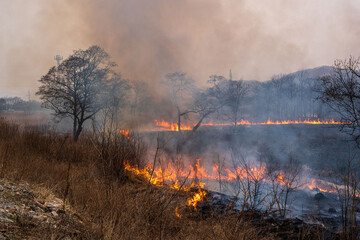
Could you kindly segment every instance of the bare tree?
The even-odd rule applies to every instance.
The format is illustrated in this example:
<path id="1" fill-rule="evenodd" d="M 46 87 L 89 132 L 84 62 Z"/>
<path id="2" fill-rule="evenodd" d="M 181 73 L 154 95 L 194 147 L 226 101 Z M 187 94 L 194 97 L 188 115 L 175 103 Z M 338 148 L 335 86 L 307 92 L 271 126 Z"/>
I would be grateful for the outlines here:
<path id="1" fill-rule="evenodd" d="M 320 78 L 322 88 L 319 90 L 320 94 L 320 99 L 332 109 L 341 116 L 341 120 L 347 123 L 346 125 L 341 125 L 342 130 L 350 134 L 359 145 L 360 143 L 360 58 L 349 57 L 349 59 L 343 60 L 336 60 L 334 64 L 332 74 Z"/>
<path id="2" fill-rule="evenodd" d="M 56 117 L 61 118 L 70 117 L 73 121 L 73 137 L 76 142 L 83 129 L 83 123 L 94 117 L 96 113 L 102 109 L 104 92 L 108 90 L 109 80 L 113 73 L 112 68 L 116 65 L 110 61 L 109 56 L 103 49 L 97 46 L 93 46 L 85 50 L 76 50 L 71 56 L 65 60 L 57 67 L 52 67 L 47 74 L 40 79 L 41 86 L 36 94 L 39 95 L 45 108 L 53 109 Z"/>
<path id="3" fill-rule="evenodd" d="M 349 152 L 349 156 L 344 165 L 338 166 L 338 172 L 336 175 L 339 181 L 343 184 L 341 186 L 335 185 L 335 190 L 338 194 L 338 198 L 341 211 L 340 214 L 341 231 L 342 239 L 350 240 L 351 239 L 359 239 L 359 226 L 357 221 L 357 217 L 359 206 L 359 199 L 360 185 L 359 162 L 355 155 Z"/>
<path id="4" fill-rule="evenodd" d="M 177 114 L 177 123 L 178 131 L 181 132 L 181 117 L 182 117 L 193 111 L 189 110 L 183 109 L 186 102 L 190 98 L 191 94 L 190 94 L 194 87 L 194 80 L 186 75 L 185 73 L 181 72 L 173 72 L 175 73 L 170 73 L 165 76 L 165 79 L 164 84 L 168 86 L 170 89 L 173 102 L 176 108 Z"/>
<path id="5" fill-rule="evenodd" d="M 258 149 L 259 158 L 259 162 L 262 162 L 266 167 L 266 173 L 265 173 L 268 184 L 266 184 L 268 189 L 268 195 L 266 200 L 267 204 L 267 210 L 270 212 L 277 212 L 281 216 L 285 218 L 291 203 L 290 198 L 291 193 L 295 191 L 299 188 L 300 184 L 300 174 L 302 170 L 302 167 L 298 161 L 290 154 L 285 162 L 280 162 L 279 160 L 273 153 L 267 144 L 262 144 Z"/>
<path id="6" fill-rule="evenodd" d="M 204 120 L 212 114 L 216 112 L 220 107 L 218 103 L 218 99 L 215 98 L 217 97 L 212 96 L 210 91 L 208 90 L 204 92 L 200 92 L 196 94 L 194 102 L 192 108 L 192 112 L 196 113 L 198 115 L 198 119 L 192 130 L 194 132 L 199 128 Z"/>
<path id="7" fill-rule="evenodd" d="M 250 160 L 242 153 L 240 149 L 236 148 L 231 148 L 231 159 L 236 179 L 230 183 L 230 188 L 231 186 L 234 196 L 242 198 L 241 202 L 242 210 L 246 208 L 254 210 L 255 209 L 259 209 L 263 204 L 267 197 L 267 194 L 263 192 L 264 188 L 264 182 L 265 178 L 263 173 L 264 169 L 263 163 L 259 162 L 258 166 L 254 168 Z"/>
<path id="8" fill-rule="evenodd" d="M 236 81 L 230 80 L 228 83 L 227 97 L 227 101 L 226 105 L 227 105 L 230 111 L 229 112 L 229 116 L 230 120 L 234 123 L 234 129 L 236 129 L 239 120 L 241 119 L 242 111 L 241 111 L 244 104 L 244 101 L 249 91 L 249 88 L 244 81 L 240 80 L 241 81 Z"/>
<path id="9" fill-rule="evenodd" d="M 220 157 L 220 154 L 217 154 L 217 157 L 215 161 L 214 159 L 214 163 L 213 172 L 217 173 L 216 174 L 216 180 L 218 181 L 219 185 L 219 192 L 222 192 L 222 186 L 223 182 L 222 180 L 222 176 L 225 170 L 225 157 Z"/>
<path id="10" fill-rule="evenodd" d="M 194 133 L 201 125 L 204 120 L 211 115 L 220 111 L 224 107 L 227 102 L 227 83 L 225 78 L 221 76 L 211 75 L 209 81 L 207 82 L 211 84 L 209 88 L 204 91 L 199 91 L 196 95 L 192 108 L 190 112 L 197 113 L 199 117 L 198 121 L 193 128 Z"/>
<path id="11" fill-rule="evenodd" d="M 302 168 L 300 164 L 290 155 L 287 162 L 281 165 L 281 171 L 272 171 L 272 175 L 271 180 L 273 189 L 272 193 L 275 197 L 274 198 L 277 209 L 281 217 L 286 217 L 290 204 L 289 199 L 291 193 L 297 189 L 300 185 L 299 179 Z M 269 173 L 270 177 L 271 175 L 270 171 Z"/>

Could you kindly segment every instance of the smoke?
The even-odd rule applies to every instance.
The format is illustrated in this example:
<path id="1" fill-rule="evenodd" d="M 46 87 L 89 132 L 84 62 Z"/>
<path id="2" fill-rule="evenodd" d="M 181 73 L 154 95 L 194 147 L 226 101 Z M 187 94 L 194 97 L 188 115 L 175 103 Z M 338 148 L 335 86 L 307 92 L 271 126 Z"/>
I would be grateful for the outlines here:
<path id="1" fill-rule="evenodd" d="M 81 11 L 76 6 L 76 4 L 69 4 L 64 1 L 49 1 L 43 0 L 27 1 L 16 0 L 12 1 L 0 1 L 0 95 L 20 95 L 23 97 L 30 91 L 33 99 L 38 86 L 38 81 L 42 75 L 46 74 L 50 67 L 56 64 L 54 57 L 57 53 L 65 57 L 72 53 L 73 50 L 86 47 L 92 44 L 92 40 L 87 37 L 87 28 Z"/>
<path id="2" fill-rule="evenodd" d="M 293 72 L 300 69 L 332 64 L 334 59 L 360 55 L 358 40 L 360 33 L 360 5 L 357 0 L 347 1 L 337 0 L 333 1 L 321 0 L 290 1 L 282 0 L 271 1 L 231 0 L 218 1 L 214 0 L 160 0 L 148 1 L 144 0 L 122 1 L 113 0 L 103 1 L 73 1 L 69 0 L 57 1 L 36 0 L 32 2 L 15 0 L 0 3 L 1 38 L 0 47 L 1 52 L 0 69 L 1 88 L 10 91 L 24 92 L 29 89 L 36 91 L 36 82 L 55 62 L 52 57 L 57 54 L 68 56 L 72 50 L 82 48 L 97 44 L 105 48 L 119 65 L 119 69 L 126 78 L 143 80 L 157 84 L 164 74 L 175 71 L 185 71 L 203 85 L 211 74 L 227 75 L 231 67 L 234 78 L 268 80 L 273 74 Z"/>

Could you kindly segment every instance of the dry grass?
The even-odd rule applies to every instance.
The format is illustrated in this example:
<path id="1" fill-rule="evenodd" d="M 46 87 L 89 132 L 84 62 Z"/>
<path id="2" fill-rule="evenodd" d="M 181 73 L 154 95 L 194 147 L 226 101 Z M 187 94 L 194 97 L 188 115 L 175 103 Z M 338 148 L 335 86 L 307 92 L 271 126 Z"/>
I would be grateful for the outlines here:
<path id="1" fill-rule="evenodd" d="M 123 163 L 125 159 L 136 165 L 141 157 L 141 147 L 136 142 L 128 141 L 125 137 L 118 136 L 115 141 L 104 143 L 89 135 L 81 138 L 79 142 L 75 143 L 67 136 L 57 136 L 49 132 L 41 133 L 33 129 L 20 130 L 17 126 L 0 121 L 0 176 L 13 180 L 23 180 L 41 187 L 44 194 L 49 190 L 62 198 L 76 210 L 87 225 L 88 230 L 91 234 L 90 239 L 276 239 L 277 234 L 266 230 L 270 227 L 264 223 L 264 227 L 259 217 L 256 224 L 240 213 L 229 215 L 220 215 L 215 212 L 206 217 L 188 208 L 185 203 L 190 194 L 169 189 L 147 185 L 144 181 L 123 171 Z M 177 206 L 182 218 L 176 217 L 174 213 Z M 312 239 L 306 235 L 303 239 Z M 287 235 L 291 240 L 292 233 Z"/>

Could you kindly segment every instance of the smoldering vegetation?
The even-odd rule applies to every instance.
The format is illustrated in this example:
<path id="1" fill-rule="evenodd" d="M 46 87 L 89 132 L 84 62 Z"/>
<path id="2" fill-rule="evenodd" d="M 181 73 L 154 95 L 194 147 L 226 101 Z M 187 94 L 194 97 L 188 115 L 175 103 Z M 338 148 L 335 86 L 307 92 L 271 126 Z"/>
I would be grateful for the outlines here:
<path id="1" fill-rule="evenodd" d="M 300 215 L 299 223 L 286 225 L 292 230 L 287 235 L 279 232 L 272 237 L 292 237 L 299 234 L 305 239 L 324 234 L 328 237 L 339 237 L 338 232 L 347 236 L 356 236 L 356 223 L 358 186 L 359 180 L 348 172 L 355 173 L 356 163 L 350 156 L 338 166 L 339 161 L 344 159 L 344 148 L 355 149 L 347 135 L 338 132 L 334 127 L 339 126 L 346 130 L 347 124 L 337 112 L 332 112 L 329 106 L 318 100 L 321 89 L 319 78 L 330 75 L 334 69 L 326 67 L 301 71 L 292 74 L 276 76 L 266 82 L 234 80 L 230 71 L 229 77 L 210 75 L 207 87 L 199 87 L 192 77 L 182 72 L 175 72 L 164 75 L 161 87 L 164 93 L 160 95 L 144 82 L 124 79 L 115 69 L 116 65 L 102 48 L 93 46 L 85 50 L 78 50 L 58 65 L 50 69 L 40 80 L 41 86 L 38 92 L 44 107 L 51 110 L 55 118 L 54 127 L 18 126 L 4 123 L 4 142 L 3 175 L 15 179 L 24 179 L 36 183 L 45 182 L 79 210 L 87 209 L 89 220 L 95 222 L 93 235 L 100 238 L 114 239 L 132 235 L 134 231 L 124 233 L 119 230 L 129 221 L 135 221 L 130 227 L 144 234 L 139 238 L 172 237 L 182 238 L 191 229 L 181 226 L 174 231 L 175 221 L 195 218 L 198 225 L 204 220 L 212 225 L 200 229 L 189 235 L 199 238 L 205 229 L 211 229 L 211 237 L 225 237 L 215 230 L 213 220 L 230 217 L 232 222 L 230 229 L 219 226 L 226 234 L 235 231 L 236 235 L 247 234 L 241 230 L 244 219 L 252 215 L 257 220 L 266 218 L 282 222 Z M 23 162 L 20 158 L 9 163 L 9 151 L 21 151 L 12 144 L 24 145 L 25 154 L 34 155 L 34 159 Z M 42 167 L 49 162 L 56 167 L 51 175 L 43 175 L 37 171 L 29 171 L 31 165 Z M 311 207 L 313 202 L 321 198 L 325 198 L 328 203 L 318 207 L 318 213 L 314 215 Z M 126 206 L 128 197 L 136 204 L 126 210 L 116 205 L 121 201 Z M 253 238 L 262 238 L 262 228 L 255 224 Z M 302 198 L 307 199 L 306 209 L 301 211 L 297 201 Z M 62 130 L 56 128 L 59 121 L 69 127 Z M 308 219 L 318 226 L 326 226 L 314 230 Z M 63 185 L 55 186 L 50 182 L 61 180 Z M 325 224 L 321 217 L 327 217 L 332 224 Z M 98 186 L 90 191 L 87 184 Z M 84 185 L 76 183 L 84 178 Z M 139 188 L 133 189 L 133 184 L 139 184 Z M 133 208 L 140 209 L 140 215 L 136 212 Z M 343 171 L 335 171 L 341 166 Z M 88 193 L 90 200 L 85 199 Z"/>
<path id="2" fill-rule="evenodd" d="M 42 184 L 56 192 L 65 202 L 84 214 L 85 233 L 74 233 L 73 238 L 106 239 L 136 238 L 141 239 L 277 239 L 357 239 L 359 235 L 358 218 L 359 201 L 358 146 L 351 140 L 360 140 L 354 133 L 359 128 L 356 108 L 349 117 L 336 112 L 327 99 L 320 95 L 328 77 L 331 81 L 336 68 L 322 67 L 274 76 L 269 80 L 270 73 L 295 71 L 300 66 L 316 66 L 340 56 L 358 44 L 352 26 L 359 21 L 355 2 L 329 4 L 324 0 L 316 4 L 288 4 L 283 1 L 262 3 L 276 13 L 264 11 L 251 1 L 226 2 L 210 1 L 155 1 L 151 3 L 143 1 L 64 1 L 55 4 L 40 0 L 36 4 L 19 2 L 2 4 L 7 11 L 1 15 L 12 23 L 4 31 L 1 48 L 7 61 L 0 61 L 1 74 L 8 82 L 2 85 L 10 89 L 38 87 L 29 81 L 40 79 L 40 87 L 37 94 L 54 116 L 53 123 L 39 126 L 25 121 L 45 122 L 37 106 L 22 103 L 13 115 L 8 103 L 0 100 L 0 113 L 9 120 L 29 116 L 19 125 L 0 120 L 1 177 Z M 55 49 L 64 54 L 73 49 L 79 49 L 46 73 L 44 69 L 48 67 L 48 53 Z M 95 45 L 83 50 L 78 48 L 95 42 L 109 50 L 116 63 L 105 50 Z M 43 234 L 52 238 L 64 238 L 56 231 Z M 231 67 L 234 71 L 225 76 L 219 76 Z M 24 15 L 20 23 L 11 17 Z M 350 92 L 359 87 L 351 81 Z M 310 36 L 313 44 L 309 45 L 304 36 Z M 36 68 L 31 62 L 35 55 L 37 60 Z M 357 69 L 348 72 L 359 77 Z M 302 124 L 306 120 L 320 125 Z M 338 70 L 339 81 L 343 76 L 342 70 Z M 20 4 L 28 10 L 22 14 Z M 338 91 L 328 91 L 335 96 Z M 277 122 L 291 123 L 283 126 Z M 330 11 L 324 11 L 325 4 Z"/>
<path id="3" fill-rule="evenodd" d="M 174 221 L 198 214 L 213 225 L 212 217 L 221 218 L 233 213 L 243 215 L 254 210 L 258 214 L 282 221 L 287 218 L 301 217 L 301 224 L 291 231 L 290 235 L 303 234 L 305 239 L 326 232 L 327 237 L 336 237 L 342 226 L 346 233 L 354 231 L 353 221 L 348 221 L 357 211 L 346 211 L 357 204 L 346 205 L 343 209 L 341 204 L 356 197 L 356 187 L 354 194 L 343 193 L 343 186 L 354 187 L 349 178 L 334 175 L 339 166 L 349 169 L 354 166 L 343 160 L 349 155 L 346 149 L 356 150 L 348 135 L 338 132 L 336 124 L 314 125 L 307 124 L 269 125 L 251 125 L 271 121 L 314 121 L 318 123 L 335 119 L 337 124 L 342 118 L 319 100 L 320 77 L 331 74 L 333 68 L 325 67 L 300 71 L 292 74 L 275 76 L 268 82 L 233 80 L 230 72 L 229 77 L 210 75 L 207 87 L 199 87 L 194 79 L 185 73 L 177 72 L 166 74 L 162 81 L 163 94 L 160 95 L 144 82 L 127 80 L 111 69 L 115 66 L 101 48 L 94 46 L 86 50 L 77 51 L 57 67 L 53 67 L 40 79 L 43 84 L 38 93 L 42 98 L 45 107 L 52 109 L 58 121 L 69 128 L 57 130 L 57 134 L 47 128 L 40 129 L 44 133 L 36 132 L 34 143 L 40 138 L 55 144 L 53 150 L 44 145 L 46 158 L 56 158 L 60 153 L 48 153 L 67 145 L 83 149 L 57 161 L 63 165 L 64 186 L 54 189 L 73 205 L 82 207 L 89 203 L 85 200 L 77 200 L 78 193 L 86 193 L 82 186 L 73 186 L 80 179 L 70 176 L 81 174 L 87 183 L 99 182 L 99 187 L 108 191 L 103 193 L 89 193 L 109 196 L 110 192 L 121 191 L 133 181 L 127 169 L 131 167 L 144 170 L 146 190 L 142 196 L 148 205 L 139 208 L 147 213 L 154 200 L 159 206 L 155 212 L 142 216 L 132 216 L 136 219 L 143 217 L 146 221 L 132 226 L 147 237 L 183 236 L 188 229 L 180 228 L 173 233 Z M 101 229 L 95 231 L 105 238 L 125 237 L 117 230 L 125 225 L 123 214 L 112 215 L 118 211 L 127 212 L 122 208 L 113 208 L 114 201 L 129 197 L 126 193 L 120 197 L 117 192 L 113 199 L 96 200 L 96 207 L 101 206 L 101 213 L 94 209 L 87 210 L 100 219 Z M 199 190 L 183 190 L 189 186 L 202 186 L 203 182 L 211 192 L 203 195 L 191 205 L 184 204 L 192 194 L 197 194 Z M 156 179 L 156 185 L 168 193 L 160 192 L 166 197 L 162 200 L 155 200 L 150 196 L 152 179 Z M 167 177 L 170 167 L 173 171 L 170 175 L 177 174 L 182 183 L 179 189 L 174 191 L 167 187 L 173 184 Z M 329 203 L 317 208 L 312 207 L 322 189 L 332 195 L 324 196 Z M 327 227 L 303 233 L 309 226 L 304 220 L 323 225 Z M 219 213 L 213 202 L 220 193 L 220 205 L 231 210 Z M 66 103 L 69 97 L 74 97 L 69 88 L 80 94 L 74 98 L 80 105 Z M 30 133 L 35 130 L 27 127 L 15 132 L 15 136 Z M 144 224 L 156 228 L 151 233 L 139 228 L 138 224 Z M 84 172 L 73 171 L 74 167 L 84 168 L 95 179 L 89 179 Z M 38 175 L 32 180 L 32 174 L 24 179 L 36 182 L 42 177 Z M 228 206 L 222 201 L 228 197 L 234 198 Z M 237 218 L 239 222 L 233 222 L 233 227 L 241 223 L 243 217 Z M 99 72 L 93 70 L 91 62 L 99 67 Z M 73 141 L 66 133 L 73 129 Z M 81 103 L 87 90 L 90 97 Z M 300 211 L 299 198 L 306 209 Z M 329 217 L 329 224 L 320 218 Z M 75 75 L 72 69 L 81 69 Z M 337 213 L 329 215 L 330 208 Z M 344 200 L 336 200 L 336 194 Z M 212 236 L 221 236 L 215 231 Z M 81 79 L 83 75 L 93 77 Z M 11 168 L 15 171 L 19 163 Z M 21 172 L 19 179 L 27 173 Z M 347 220 L 336 220 L 341 216 Z M 90 53 L 89 60 L 83 61 Z M 204 233 L 195 232 L 193 236 Z"/>
<path id="4" fill-rule="evenodd" d="M 318 226 L 289 220 L 276 220 L 254 209 L 244 211 L 234 210 L 229 206 L 227 210 L 219 212 L 218 208 L 208 205 L 200 206 L 195 210 L 186 205 L 186 200 L 194 193 L 152 185 L 143 179 L 124 170 L 124 164 L 128 163 L 134 166 L 143 166 L 149 149 L 147 145 L 135 135 L 131 134 L 131 140 L 122 134 L 110 134 L 87 132 L 75 143 L 69 135 L 61 136 L 51 131 L 40 132 L 35 129 L 22 129 L 15 125 L 7 123 L 2 120 L 0 125 L 1 177 L 18 181 L 26 181 L 33 184 L 48 188 L 62 198 L 65 204 L 71 206 L 81 219 L 84 224 L 84 231 L 75 233 L 69 237 L 76 239 L 140 239 L 158 238 L 165 239 L 201 239 L 205 238 L 224 239 L 290 239 L 295 238 L 306 239 L 338 237 L 338 235 Z M 43 236 L 55 237 L 64 237 L 62 232 L 52 231 L 48 233 L 44 227 Z"/>

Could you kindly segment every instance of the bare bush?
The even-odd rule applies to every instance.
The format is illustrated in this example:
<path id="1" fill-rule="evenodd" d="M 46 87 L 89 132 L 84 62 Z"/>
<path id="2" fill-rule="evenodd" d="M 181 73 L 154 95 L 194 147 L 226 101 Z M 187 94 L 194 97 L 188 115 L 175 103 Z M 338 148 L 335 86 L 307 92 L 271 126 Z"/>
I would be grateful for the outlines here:
<path id="1" fill-rule="evenodd" d="M 342 184 L 339 186 L 335 184 L 335 189 L 338 195 L 338 198 L 341 211 L 340 216 L 341 231 L 342 239 L 350 240 L 358 239 L 359 235 L 359 228 L 357 220 L 357 215 L 359 207 L 360 180 L 359 168 L 360 166 L 358 159 L 353 154 L 352 156 L 349 152 L 349 156 L 344 165 L 338 167 L 339 171 L 337 175 L 337 180 Z"/>
<path id="2" fill-rule="evenodd" d="M 290 207 L 291 202 L 289 202 L 289 198 L 291 193 L 300 187 L 300 175 L 302 168 L 300 164 L 290 155 L 285 163 L 275 165 L 273 164 L 267 164 L 267 175 L 270 181 L 271 185 L 271 190 L 269 206 L 270 211 L 275 208 L 278 213 L 283 217 L 286 217 L 288 210 Z"/>
<path id="3" fill-rule="evenodd" d="M 240 198 L 242 203 L 242 210 L 249 209 L 257 209 L 261 207 L 264 202 L 266 195 L 263 191 L 264 190 L 263 186 L 264 176 L 262 173 L 263 166 L 261 162 L 254 168 L 253 163 L 248 160 L 244 154 L 239 149 L 231 148 L 231 155 L 232 167 L 234 171 L 236 176 L 236 180 L 231 184 L 232 189 L 235 196 Z"/>

